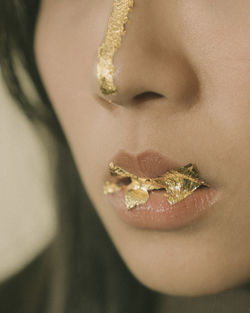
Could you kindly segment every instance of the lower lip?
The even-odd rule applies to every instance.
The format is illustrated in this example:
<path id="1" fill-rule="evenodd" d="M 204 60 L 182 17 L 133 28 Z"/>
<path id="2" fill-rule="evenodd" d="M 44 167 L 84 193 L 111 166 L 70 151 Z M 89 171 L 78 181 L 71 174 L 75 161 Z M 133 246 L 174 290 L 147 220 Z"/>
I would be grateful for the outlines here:
<path id="1" fill-rule="evenodd" d="M 162 229 L 167 230 L 182 228 L 191 224 L 196 220 L 208 213 L 213 205 L 218 200 L 218 191 L 213 188 L 205 188 L 198 189 L 184 199 L 173 205 L 169 204 L 168 200 L 164 195 L 165 191 L 163 190 L 149 192 L 149 199 L 145 204 L 136 206 L 129 210 L 126 208 L 125 201 L 125 192 L 123 189 L 112 194 L 108 194 L 107 196 L 111 204 L 116 210 L 120 218 L 126 223 L 138 228 L 162 230 Z"/>

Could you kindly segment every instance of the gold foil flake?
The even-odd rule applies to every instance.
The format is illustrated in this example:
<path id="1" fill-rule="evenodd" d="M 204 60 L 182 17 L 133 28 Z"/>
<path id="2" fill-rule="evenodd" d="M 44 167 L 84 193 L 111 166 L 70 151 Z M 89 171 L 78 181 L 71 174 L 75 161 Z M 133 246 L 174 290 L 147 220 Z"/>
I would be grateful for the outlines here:
<path id="1" fill-rule="evenodd" d="M 111 14 L 109 18 L 107 31 L 105 40 L 99 48 L 98 51 L 98 58 L 99 62 L 97 65 L 97 75 L 101 90 L 103 94 L 108 95 L 116 94 L 117 88 L 114 84 L 113 80 L 113 76 L 115 72 L 115 67 L 113 64 L 113 58 L 116 52 L 120 48 L 122 41 L 122 36 L 126 33 L 125 26 L 128 21 L 128 17 L 129 11 L 133 8 L 134 4 L 134 0 L 114 0 L 112 6 L 112 10 Z"/>
<path id="2" fill-rule="evenodd" d="M 127 209 L 131 209 L 135 206 L 137 205 L 146 203 L 149 197 L 149 195 L 147 191 L 140 189 L 135 189 L 137 190 L 131 189 L 130 189 L 126 191 L 125 196 L 125 201 Z"/>
<path id="3" fill-rule="evenodd" d="M 170 204 L 172 205 L 182 200 L 194 192 L 199 186 L 203 185 L 209 187 L 210 185 L 203 181 L 200 177 L 198 172 L 191 163 L 179 168 L 168 171 L 162 175 L 154 178 L 141 178 L 117 166 L 112 161 L 109 165 L 110 174 L 117 178 L 116 182 L 106 181 L 104 184 L 104 194 L 114 193 L 122 189 L 125 189 L 125 202 L 127 209 L 131 209 L 137 205 L 146 203 L 149 197 L 149 191 L 154 190 L 165 189 L 166 193 L 164 194 Z M 130 178 L 130 183 L 126 185 L 123 182 L 125 177 Z"/>

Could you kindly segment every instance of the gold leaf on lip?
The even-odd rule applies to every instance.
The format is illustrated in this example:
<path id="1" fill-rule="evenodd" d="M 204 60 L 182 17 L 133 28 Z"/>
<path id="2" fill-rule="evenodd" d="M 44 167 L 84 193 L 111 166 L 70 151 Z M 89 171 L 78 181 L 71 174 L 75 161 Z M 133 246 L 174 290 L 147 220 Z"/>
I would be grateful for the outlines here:
<path id="1" fill-rule="evenodd" d="M 137 205 L 143 204 L 146 203 L 149 197 L 149 196 L 148 192 L 142 189 L 127 189 L 125 192 L 125 202 L 127 209 L 131 209 Z"/>
<path id="2" fill-rule="evenodd" d="M 166 193 L 163 194 L 171 205 L 172 205 L 182 200 L 194 192 L 199 186 L 203 185 L 208 187 L 211 186 L 201 179 L 198 172 L 191 163 L 179 168 L 168 171 L 162 175 L 154 178 L 141 178 L 117 166 L 112 161 L 109 165 L 110 170 L 110 174 L 118 179 L 116 182 L 106 181 L 104 185 L 104 194 L 113 193 L 122 189 L 125 189 L 125 203 L 128 210 L 132 209 L 134 206 L 146 203 L 149 197 L 148 191 L 153 190 L 165 189 Z M 131 183 L 127 185 L 119 185 L 119 178 L 129 177 L 131 179 Z"/>

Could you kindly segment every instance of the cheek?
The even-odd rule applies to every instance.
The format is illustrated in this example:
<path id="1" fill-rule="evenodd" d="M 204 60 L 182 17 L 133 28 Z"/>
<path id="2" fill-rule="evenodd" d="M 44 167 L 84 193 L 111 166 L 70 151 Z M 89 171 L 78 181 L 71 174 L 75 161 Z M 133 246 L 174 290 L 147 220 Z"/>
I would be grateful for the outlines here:
<path id="1" fill-rule="evenodd" d="M 73 10 L 65 0 L 60 3 L 49 1 L 45 1 L 42 7 L 38 21 L 36 31 L 35 49 L 36 57 L 40 73 L 44 84 L 54 108 L 65 131 L 67 136 L 71 136 L 75 131 L 76 125 L 81 125 L 81 139 L 86 141 L 86 137 L 93 128 L 93 122 L 98 116 L 99 109 L 90 96 L 90 92 L 93 82 L 94 71 L 96 60 L 97 49 L 101 38 L 102 32 L 98 30 L 98 22 L 100 18 L 97 13 L 91 14 L 91 18 L 79 12 L 89 11 L 87 6 L 83 9 L 82 5 L 78 4 L 79 8 L 75 7 L 75 2 Z"/>
<path id="2" fill-rule="evenodd" d="M 98 10 L 91 11 L 89 7 L 84 5 L 84 10 L 80 1 L 78 2 L 80 7 L 72 9 L 64 0 L 60 3 L 48 0 L 42 6 L 36 29 L 35 44 L 35 50 L 36 58 L 40 74 L 55 111 L 62 126 L 80 173 L 88 189 L 95 185 L 95 194 L 102 189 L 102 179 L 95 180 L 95 178 L 100 177 L 100 173 L 104 173 L 103 165 L 105 161 L 105 152 L 107 152 L 107 145 L 111 142 L 114 135 L 113 131 L 116 127 L 110 122 L 109 111 L 104 109 L 93 97 L 91 90 L 93 90 L 98 83 L 95 70 L 97 59 L 97 52 L 104 35 L 103 20 L 108 18 L 109 10 L 110 6 L 105 5 L 106 1 L 103 1 Z M 84 11 L 90 13 L 82 16 Z M 102 153 L 103 159 L 100 158 L 100 150 Z M 99 16 L 99 12 L 102 12 L 102 16 Z M 115 146 L 112 151 L 116 151 Z M 101 25 L 99 21 L 103 21 Z"/>

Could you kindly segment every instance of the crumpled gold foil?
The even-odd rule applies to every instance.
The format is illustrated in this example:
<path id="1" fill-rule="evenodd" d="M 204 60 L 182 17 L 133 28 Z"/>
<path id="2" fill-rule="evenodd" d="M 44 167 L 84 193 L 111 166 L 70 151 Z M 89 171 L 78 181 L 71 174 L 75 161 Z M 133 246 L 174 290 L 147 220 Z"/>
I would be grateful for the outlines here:
<path id="1" fill-rule="evenodd" d="M 126 206 L 129 210 L 138 205 L 146 203 L 149 197 L 149 191 L 154 190 L 165 189 L 166 193 L 164 193 L 169 203 L 172 205 L 182 200 L 194 192 L 198 187 L 202 185 L 209 187 L 211 186 L 201 179 L 198 172 L 191 163 L 179 168 L 170 170 L 165 173 L 164 174 L 154 178 L 141 178 L 117 166 L 111 161 L 109 168 L 111 176 L 116 177 L 116 181 L 106 181 L 103 186 L 105 195 L 107 194 L 116 192 L 122 189 L 125 189 L 125 202 Z M 124 185 L 125 178 L 129 183 Z"/>
<path id="2" fill-rule="evenodd" d="M 122 38 L 126 31 L 125 29 L 125 25 L 128 21 L 128 17 L 129 11 L 133 8 L 134 4 L 134 0 L 114 0 L 112 6 L 112 11 L 108 22 L 108 26 L 106 34 L 106 38 L 98 50 L 98 59 L 99 61 L 97 65 L 97 75 L 101 90 L 103 94 L 108 95 L 116 94 L 117 88 L 113 81 L 113 76 L 115 72 L 115 67 L 113 64 L 113 58 L 116 52 L 121 46 Z"/>

